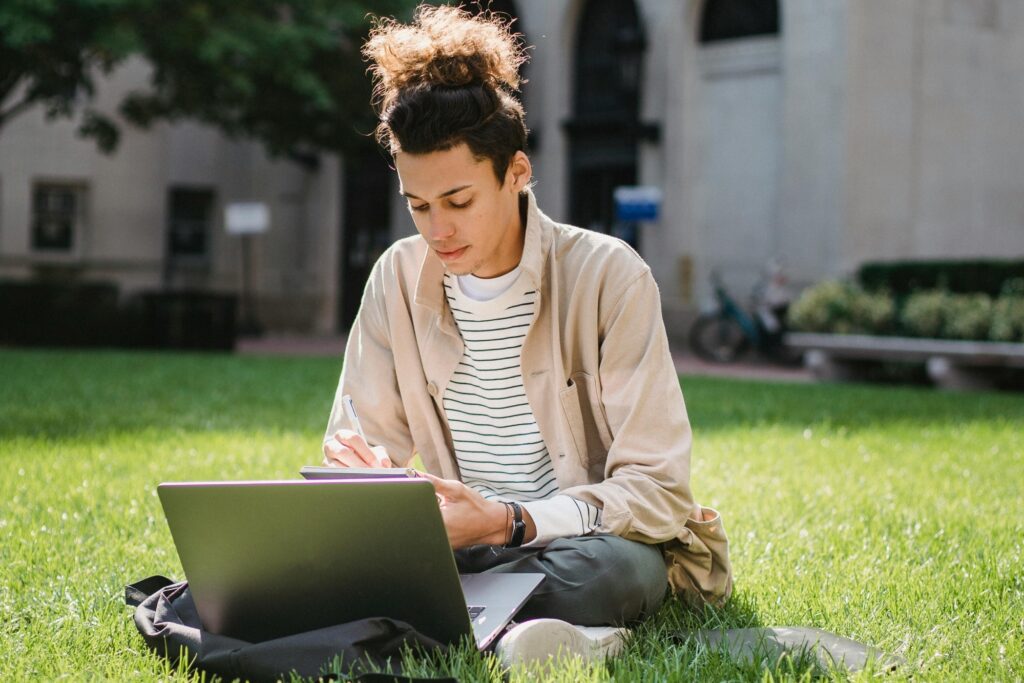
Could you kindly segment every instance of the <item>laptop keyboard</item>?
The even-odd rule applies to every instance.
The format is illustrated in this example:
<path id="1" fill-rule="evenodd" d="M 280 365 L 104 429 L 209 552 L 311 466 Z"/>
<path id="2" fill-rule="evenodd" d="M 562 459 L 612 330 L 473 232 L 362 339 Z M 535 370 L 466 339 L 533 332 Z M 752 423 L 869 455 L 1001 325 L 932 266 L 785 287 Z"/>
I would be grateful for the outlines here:
<path id="1" fill-rule="evenodd" d="M 485 606 L 468 606 L 469 616 L 471 621 L 473 621 L 485 610 Z"/>

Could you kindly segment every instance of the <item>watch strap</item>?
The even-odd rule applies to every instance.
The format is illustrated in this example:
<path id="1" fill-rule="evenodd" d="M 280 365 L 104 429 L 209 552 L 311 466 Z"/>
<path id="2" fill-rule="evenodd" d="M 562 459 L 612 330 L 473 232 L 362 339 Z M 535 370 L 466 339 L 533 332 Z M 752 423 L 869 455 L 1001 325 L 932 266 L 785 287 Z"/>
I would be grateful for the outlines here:
<path id="1" fill-rule="evenodd" d="M 506 505 L 512 510 L 512 529 L 509 541 L 504 547 L 509 548 L 516 548 L 522 546 L 525 539 L 526 529 L 526 524 L 523 519 L 522 507 L 517 502 L 507 502 Z"/>

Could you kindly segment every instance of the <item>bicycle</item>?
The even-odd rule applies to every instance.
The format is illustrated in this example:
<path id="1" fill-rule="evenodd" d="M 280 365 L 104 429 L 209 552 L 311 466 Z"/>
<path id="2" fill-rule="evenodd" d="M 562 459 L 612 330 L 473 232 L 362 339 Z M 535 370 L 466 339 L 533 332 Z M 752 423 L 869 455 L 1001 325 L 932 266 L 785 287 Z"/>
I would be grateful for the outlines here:
<path id="1" fill-rule="evenodd" d="M 792 364 L 800 360 L 782 343 L 786 310 L 791 299 L 784 273 L 777 265 L 771 264 L 755 287 L 752 296 L 752 312 L 745 311 L 727 290 L 718 271 L 713 269 L 710 277 L 716 302 L 716 307 L 699 315 L 689 330 L 688 338 L 689 346 L 699 358 L 716 363 L 734 362 L 748 350 L 754 348 L 772 360 L 786 364 Z"/>

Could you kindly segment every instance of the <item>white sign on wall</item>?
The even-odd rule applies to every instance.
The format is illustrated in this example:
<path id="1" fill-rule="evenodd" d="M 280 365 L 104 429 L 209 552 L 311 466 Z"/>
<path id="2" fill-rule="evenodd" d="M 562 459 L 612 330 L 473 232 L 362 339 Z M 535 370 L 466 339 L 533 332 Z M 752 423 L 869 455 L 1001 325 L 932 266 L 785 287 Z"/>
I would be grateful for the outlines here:
<path id="1" fill-rule="evenodd" d="M 266 232 L 270 226 L 270 213 L 267 204 L 260 202 L 238 202 L 227 204 L 225 208 L 225 230 L 230 234 L 258 234 Z"/>

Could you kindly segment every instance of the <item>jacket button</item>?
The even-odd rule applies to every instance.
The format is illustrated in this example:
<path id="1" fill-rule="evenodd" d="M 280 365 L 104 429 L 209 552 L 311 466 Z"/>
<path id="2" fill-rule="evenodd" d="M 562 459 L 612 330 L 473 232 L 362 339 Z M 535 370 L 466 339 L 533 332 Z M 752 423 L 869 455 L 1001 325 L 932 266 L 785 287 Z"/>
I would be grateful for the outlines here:
<path id="1" fill-rule="evenodd" d="M 436 397 L 438 393 L 438 389 L 435 382 L 432 381 L 427 384 L 427 391 L 431 396 Z"/>

